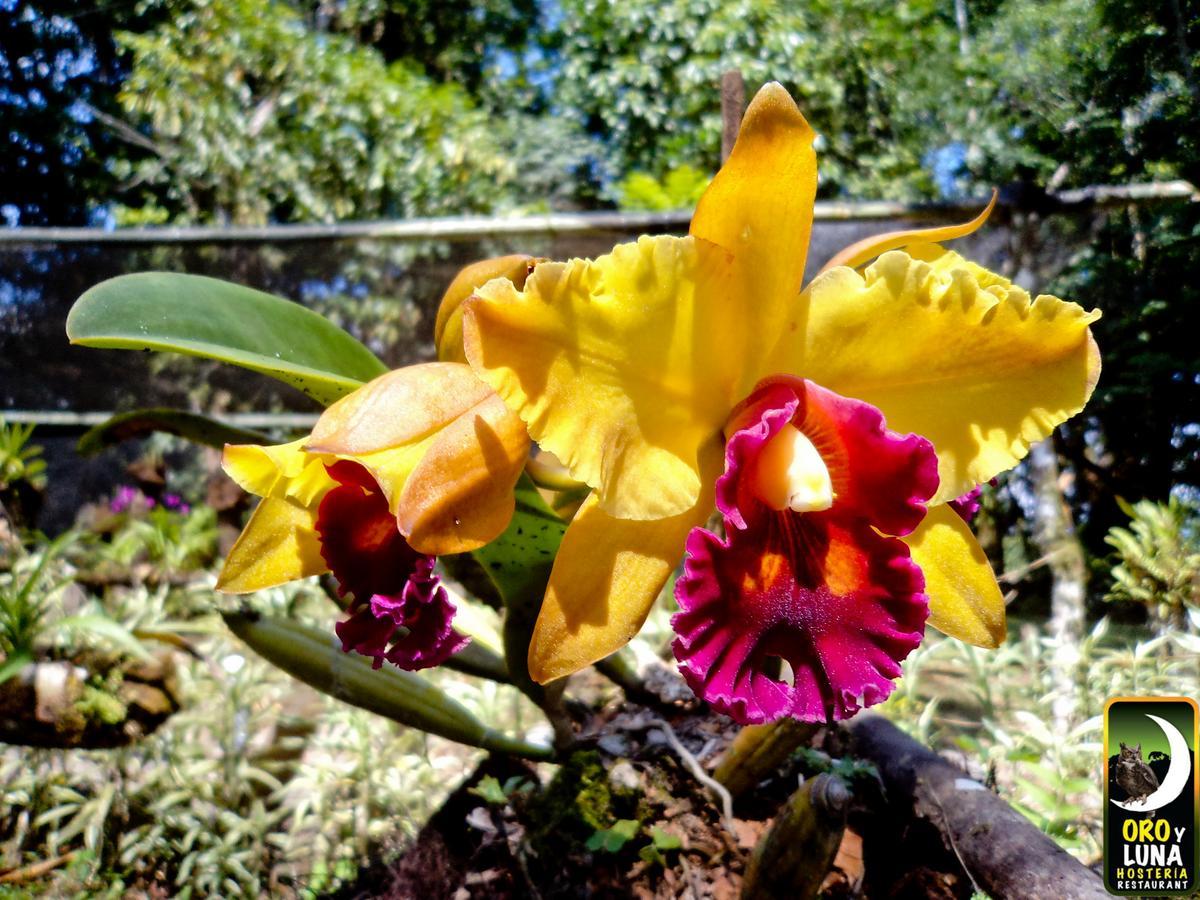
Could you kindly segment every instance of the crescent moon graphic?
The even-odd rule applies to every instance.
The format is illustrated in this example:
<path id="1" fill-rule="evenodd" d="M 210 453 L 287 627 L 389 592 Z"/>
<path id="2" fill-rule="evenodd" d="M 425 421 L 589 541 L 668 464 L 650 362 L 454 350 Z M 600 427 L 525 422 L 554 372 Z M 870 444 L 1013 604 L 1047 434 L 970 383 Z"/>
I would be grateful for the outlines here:
<path id="1" fill-rule="evenodd" d="M 1153 811 L 1168 805 L 1176 799 L 1186 787 L 1191 768 L 1192 754 L 1182 733 L 1170 722 L 1154 715 L 1146 714 L 1161 728 L 1168 739 L 1171 761 L 1167 772 L 1158 789 L 1140 802 L 1109 800 L 1114 804 L 1128 811 L 1135 812 Z"/>

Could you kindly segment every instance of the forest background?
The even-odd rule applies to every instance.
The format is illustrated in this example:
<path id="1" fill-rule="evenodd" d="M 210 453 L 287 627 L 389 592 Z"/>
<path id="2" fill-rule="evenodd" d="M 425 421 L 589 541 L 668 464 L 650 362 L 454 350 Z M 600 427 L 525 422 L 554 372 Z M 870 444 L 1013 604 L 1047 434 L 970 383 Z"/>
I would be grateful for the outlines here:
<path id="1" fill-rule="evenodd" d="M 1052 212 L 1046 193 L 1070 187 L 1200 178 L 1200 80 L 1196 68 L 1200 13 L 1189 0 L 1148 4 L 1132 0 L 820 0 L 799 4 L 754 0 L 621 0 L 489 0 L 479 3 L 378 0 L 308 3 L 279 0 L 0 0 L 0 111 L 7 148 L 0 156 L 0 213 L 9 225 L 258 224 L 563 209 L 674 209 L 690 207 L 720 162 L 720 73 L 739 68 L 751 89 L 769 78 L 783 81 L 820 134 L 820 197 L 923 201 L 984 197 L 993 186 L 1020 211 Z M 1197 423 L 1196 284 L 1186 273 L 1198 272 L 1200 209 L 1187 202 L 1121 209 L 1096 221 L 1088 245 L 1048 287 L 1104 311 L 1105 374 L 1089 413 L 1101 430 L 1087 455 L 1081 433 L 1063 444 L 1082 481 L 1076 510 L 1093 547 L 1120 515 L 1114 498 L 1163 500 L 1173 485 L 1196 485 L 1200 428 Z"/>

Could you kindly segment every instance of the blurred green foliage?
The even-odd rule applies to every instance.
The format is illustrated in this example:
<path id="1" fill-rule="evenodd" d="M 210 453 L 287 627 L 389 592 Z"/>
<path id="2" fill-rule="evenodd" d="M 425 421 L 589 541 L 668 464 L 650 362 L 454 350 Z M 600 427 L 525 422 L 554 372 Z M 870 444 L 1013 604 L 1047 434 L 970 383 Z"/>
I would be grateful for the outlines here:
<path id="1" fill-rule="evenodd" d="M 685 210 L 693 208 L 711 180 L 708 174 L 692 166 L 685 164 L 669 171 L 661 180 L 641 171 L 632 172 L 617 184 L 618 202 L 622 209 L 635 210 L 662 211 Z"/>
<path id="2" fill-rule="evenodd" d="M 1010 183 L 1069 185 L 1197 175 L 1195 50 L 1200 20 L 1195 0 L 1153 6 L 1130 0 L 823 0 L 797 5 L 774 0 L 488 0 L 478 3 L 419 0 L 158 0 L 95 7 L 66 0 L 31 0 L 0 11 L 1 108 L 12 114 L 13 171 L 40 177 L 7 180 L 0 204 L 11 203 L 23 222 L 73 220 L 63 208 L 85 199 L 93 210 L 118 205 L 119 222 L 250 222 L 422 215 L 558 205 L 590 205 L 627 196 L 621 181 L 639 172 L 661 182 L 684 165 L 706 174 L 717 168 L 720 138 L 719 79 L 725 69 L 740 68 L 751 91 L 770 78 L 786 84 L 820 134 L 822 195 L 916 199 Z"/>
<path id="3" fill-rule="evenodd" d="M 1130 518 L 1129 527 L 1114 527 L 1104 540 L 1116 550 L 1118 560 L 1111 570 L 1114 584 L 1106 599 L 1131 601 L 1147 606 L 1162 631 L 1186 628 L 1186 614 L 1189 609 L 1200 609 L 1200 516 L 1196 509 L 1172 496 L 1166 504 L 1146 500 L 1121 506 Z"/>

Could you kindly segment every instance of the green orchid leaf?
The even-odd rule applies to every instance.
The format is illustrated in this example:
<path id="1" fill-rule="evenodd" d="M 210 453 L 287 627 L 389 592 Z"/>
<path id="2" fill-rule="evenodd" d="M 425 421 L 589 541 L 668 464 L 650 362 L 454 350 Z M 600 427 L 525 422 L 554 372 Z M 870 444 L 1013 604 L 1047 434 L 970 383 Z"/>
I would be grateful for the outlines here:
<path id="1" fill-rule="evenodd" d="M 227 362 L 273 377 L 302 390 L 320 403 L 328 404 L 384 372 L 387 367 L 356 339 L 318 314 L 287 300 L 253 289 L 207 277 L 161 272 L 148 272 L 117 277 L 92 287 L 78 299 L 67 317 L 67 335 L 73 343 L 89 347 L 169 351 Z"/>
<path id="2" fill-rule="evenodd" d="M 148 408 L 117 414 L 87 431 L 77 442 L 77 451 L 84 456 L 94 455 L 107 447 L 156 432 L 161 432 L 178 436 L 193 443 L 220 449 L 226 444 L 268 444 L 273 442 L 270 436 L 253 430 L 238 427 L 198 414 L 166 408 Z"/>
<path id="3" fill-rule="evenodd" d="M 343 652 L 333 634 L 292 621 L 241 613 L 224 613 L 224 619 L 232 631 L 262 657 L 312 687 L 335 698 L 413 728 L 486 750 L 541 760 L 552 759 L 553 749 L 506 736 L 482 724 L 464 707 L 440 689 L 420 676 L 391 666 L 373 670 L 369 660 L 361 655 Z"/>
<path id="4" fill-rule="evenodd" d="M 504 659 L 477 641 L 473 640 L 443 664 L 448 668 L 470 675 L 502 683 L 512 683 Z"/>
<path id="5" fill-rule="evenodd" d="M 504 637 L 506 663 L 514 684 L 540 704 L 544 689 L 529 677 L 527 660 L 529 644 L 557 552 L 567 525 L 546 503 L 529 477 L 523 474 L 516 485 L 516 508 L 509 526 L 501 536 L 473 553 L 496 587 L 505 604 Z"/>

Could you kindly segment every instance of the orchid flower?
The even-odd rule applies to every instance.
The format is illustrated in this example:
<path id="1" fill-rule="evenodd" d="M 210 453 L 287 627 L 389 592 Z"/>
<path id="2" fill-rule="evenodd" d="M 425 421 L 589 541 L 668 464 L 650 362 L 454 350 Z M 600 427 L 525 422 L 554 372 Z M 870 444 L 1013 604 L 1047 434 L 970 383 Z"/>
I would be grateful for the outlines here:
<path id="1" fill-rule="evenodd" d="M 529 453 L 529 439 L 522 421 L 465 364 L 440 362 L 399 369 L 377 378 L 329 406 L 309 436 L 280 446 L 227 445 L 222 462 L 227 473 L 244 489 L 263 498 L 229 554 L 217 588 L 239 594 L 330 571 L 343 595 L 352 595 L 348 618 L 336 627 L 344 648 L 411 670 L 440 664 L 466 643 L 451 627 L 455 610 L 434 571 L 435 555 L 476 550 L 504 531 L 514 511 L 514 486 Z"/>
<path id="2" fill-rule="evenodd" d="M 530 648 L 529 672 L 542 683 L 564 676 L 617 650 L 638 631 L 666 580 L 688 553 L 677 587 L 675 655 L 697 694 L 743 723 L 840 719 L 889 696 L 903 659 L 921 640 L 925 623 L 974 644 L 994 648 L 1005 636 L 1004 602 L 975 536 L 948 503 L 1015 465 L 1034 443 L 1083 408 L 1098 378 L 1099 356 L 1088 327 L 1099 315 L 1049 295 L 1036 297 L 935 243 L 971 232 L 987 215 L 963 226 L 884 235 L 847 249 L 801 291 L 817 181 L 813 131 L 782 86 L 768 83 L 748 108 L 733 153 L 701 199 L 687 237 L 643 237 L 596 259 L 539 264 L 521 287 L 501 277 L 485 284 L 460 307 L 464 353 L 476 372 L 527 425 L 531 437 L 593 491 L 569 526 L 556 559 Z M 722 516 L 724 537 L 702 528 L 715 507 Z"/>

